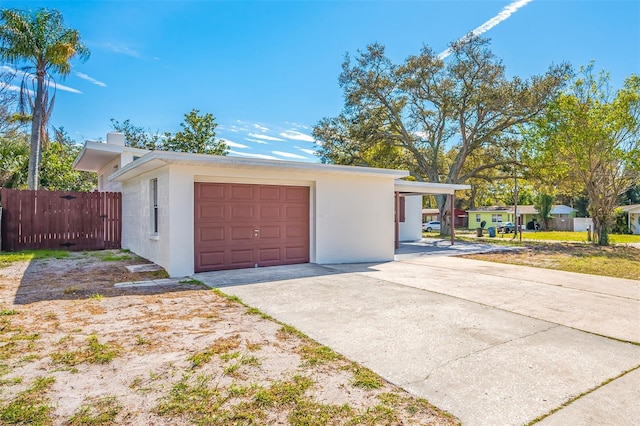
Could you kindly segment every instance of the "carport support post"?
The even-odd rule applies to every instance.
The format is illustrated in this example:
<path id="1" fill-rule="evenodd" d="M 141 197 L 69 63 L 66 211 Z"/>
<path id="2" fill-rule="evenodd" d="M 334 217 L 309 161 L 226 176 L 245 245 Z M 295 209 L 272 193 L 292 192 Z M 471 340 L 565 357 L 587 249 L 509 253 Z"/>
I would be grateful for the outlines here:
<path id="1" fill-rule="evenodd" d="M 399 247 L 399 226 L 400 204 L 400 194 L 397 190 L 395 193 L 395 216 L 394 220 L 395 224 L 395 249 L 397 250 Z"/>
<path id="2" fill-rule="evenodd" d="M 451 243 L 452 247 L 454 245 L 455 235 L 455 225 L 454 227 L 455 219 L 455 193 L 450 194 L 450 227 Z"/>

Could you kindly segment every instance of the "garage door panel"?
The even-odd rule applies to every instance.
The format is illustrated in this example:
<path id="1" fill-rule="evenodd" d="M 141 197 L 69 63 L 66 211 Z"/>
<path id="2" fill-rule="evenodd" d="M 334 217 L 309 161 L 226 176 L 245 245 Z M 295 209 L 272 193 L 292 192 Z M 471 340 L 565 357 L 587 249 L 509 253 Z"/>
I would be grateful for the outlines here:
<path id="1" fill-rule="evenodd" d="M 196 195 L 198 199 L 205 200 L 223 200 L 225 197 L 225 186 L 222 184 L 209 184 L 207 185 L 199 186 Z"/>
<path id="2" fill-rule="evenodd" d="M 203 252 L 199 253 L 198 260 L 196 263 L 196 267 L 206 265 L 206 267 L 215 268 L 222 268 L 225 264 L 225 256 L 224 251 L 214 251 L 212 252 Z"/>
<path id="3" fill-rule="evenodd" d="M 196 210 L 196 219 L 203 220 L 225 220 L 225 205 L 221 204 L 206 203 L 201 205 Z"/>
<path id="4" fill-rule="evenodd" d="M 298 205 L 285 205 L 285 220 L 291 221 L 292 220 L 308 220 L 308 209 L 306 206 Z"/>
<path id="5" fill-rule="evenodd" d="M 281 260 L 281 249 L 278 247 L 273 247 L 269 248 L 262 248 L 258 249 L 258 262 L 268 262 L 277 261 Z"/>
<path id="6" fill-rule="evenodd" d="M 259 186 L 259 200 L 264 201 L 281 201 L 281 187 L 273 186 Z"/>
<path id="7" fill-rule="evenodd" d="M 204 227 L 200 228 L 200 231 L 196 237 L 199 241 L 204 243 L 215 242 L 220 242 L 224 241 L 225 237 L 225 228 L 222 226 L 217 226 L 215 227 Z"/>
<path id="8" fill-rule="evenodd" d="M 284 201 L 297 201 L 308 205 L 309 195 L 309 187 L 284 187 Z"/>
<path id="9" fill-rule="evenodd" d="M 254 195 L 255 187 L 251 185 L 238 185 L 230 184 L 229 187 L 229 198 L 231 201 L 248 200 L 254 200 Z"/>
<path id="10" fill-rule="evenodd" d="M 206 183 L 195 183 L 194 233 L 196 272 L 228 269 L 247 268 L 256 266 L 268 266 L 309 262 L 309 187 Z"/>
<path id="11" fill-rule="evenodd" d="M 308 234 L 308 227 L 304 224 L 289 224 L 285 229 L 285 235 L 288 240 L 299 239 L 306 239 Z"/>
<path id="12" fill-rule="evenodd" d="M 273 204 L 261 204 L 260 207 L 259 218 L 262 220 L 281 220 L 282 215 L 281 210 L 282 205 L 278 204 Z"/>
<path id="13" fill-rule="evenodd" d="M 235 249 L 229 251 L 230 259 L 230 263 L 233 265 L 244 264 L 248 264 L 253 267 L 254 259 L 254 252 L 253 248 L 248 248 L 246 249 Z"/>
<path id="14" fill-rule="evenodd" d="M 254 228 L 251 226 L 229 226 L 230 232 L 230 243 L 242 241 L 249 241 L 253 240 L 254 236 Z"/>
<path id="15" fill-rule="evenodd" d="M 297 261 L 308 257 L 308 250 L 306 246 L 294 246 L 290 247 L 285 247 L 285 259 L 288 261 Z"/>
<path id="16" fill-rule="evenodd" d="M 231 221 L 241 220 L 254 219 L 255 215 L 255 206 L 252 204 L 235 204 L 231 206 L 231 217 L 228 219 Z"/>
<path id="17" fill-rule="evenodd" d="M 261 226 L 259 232 L 259 236 L 261 240 L 272 239 L 280 239 L 282 234 L 281 231 L 281 226 L 278 225 L 274 226 L 263 226 L 265 225 Z"/>

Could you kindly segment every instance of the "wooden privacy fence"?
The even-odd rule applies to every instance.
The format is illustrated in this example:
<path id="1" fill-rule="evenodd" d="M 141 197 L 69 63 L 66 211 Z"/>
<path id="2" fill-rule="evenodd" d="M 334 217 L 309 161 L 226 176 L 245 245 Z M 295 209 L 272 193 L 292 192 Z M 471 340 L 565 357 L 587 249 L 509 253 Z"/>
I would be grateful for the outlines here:
<path id="1" fill-rule="evenodd" d="M 0 192 L 0 200 L 2 208 L 1 232 L 2 250 L 9 251 L 36 249 L 93 250 L 121 248 L 121 234 L 122 200 L 121 193 L 109 192 L 88 192 L 11 190 L 3 188 Z"/>

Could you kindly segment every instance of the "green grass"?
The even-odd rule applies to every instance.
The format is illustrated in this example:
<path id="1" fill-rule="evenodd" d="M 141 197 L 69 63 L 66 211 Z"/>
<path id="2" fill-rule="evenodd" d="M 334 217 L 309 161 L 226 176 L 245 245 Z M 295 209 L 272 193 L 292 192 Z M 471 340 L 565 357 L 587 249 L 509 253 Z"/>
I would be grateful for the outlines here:
<path id="1" fill-rule="evenodd" d="M 30 251 L 6 252 L 0 252 L 0 268 L 6 267 L 18 262 L 29 261 L 36 259 L 47 259 L 51 258 L 60 259 L 66 258 L 70 255 L 68 251 L 58 250 L 28 250 Z"/>
<path id="2" fill-rule="evenodd" d="M 95 401 L 93 404 L 81 406 L 74 414 L 68 422 L 69 426 L 84 425 L 110 425 L 115 424 L 115 420 L 117 416 L 122 409 L 122 407 L 115 396 L 106 396 Z"/>
<path id="3" fill-rule="evenodd" d="M 585 242 L 588 242 L 587 238 L 588 238 L 587 232 L 547 231 L 540 231 L 536 232 L 522 232 L 522 240 L 547 241 Z M 609 234 L 610 241 L 615 244 L 628 243 L 640 243 L 640 235 L 620 234 Z M 503 237 L 506 238 L 511 238 L 513 234 L 508 234 Z M 519 235 L 515 238 L 519 240 Z"/>
<path id="4" fill-rule="evenodd" d="M 215 340 L 210 347 L 202 351 L 196 352 L 187 359 L 191 362 L 191 368 L 197 368 L 209 362 L 216 355 L 221 355 L 226 353 L 239 347 L 240 343 L 239 335 L 235 335 L 227 338 L 222 337 Z"/>
<path id="5" fill-rule="evenodd" d="M 19 393 L 10 403 L 0 408 L 0 421 L 4 424 L 15 424 L 46 425 L 51 424 L 51 415 L 52 407 L 49 406 L 45 394 L 51 387 L 55 380 L 53 377 L 41 377 L 36 379 L 32 385 L 24 391 Z"/>
<path id="6" fill-rule="evenodd" d="M 85 252 L 94 257 L 106 262 L 126 260 L 130 260 L 133 258 L 129 251 L 125 252 L 121 250 L 115 252 L 110 250 L 103 251 L 99 251 Z"/>
<path id="7" fill-rule="evenodd" d="M 589 244 L 573 243 L 562 243 L 522 242 L 523 250 L 512 252 L 490 253 L 464 256 L 472 259 L 519 265 L 538 267 L 617 278 L 640 279 L 640 249 L 619 245 L 608 247 L 600 247 Z"/>
<path id="8" fill-rule="evenodd" d="M 116 347 L 105 344 L 99 342 L 98 337 L 94 334 L 88 336 L 87 341 L 87 346 L 83 349 L 75 351 L 57 352 L 53 353 L 51 357 L 54 364 L 61 364 L 69 366 L 73 366 L 84 363 L 99 364 L 106 364 L 112 361 L 115 357 L 119 355 L 119 351 Z"/>
<path id="9" fill-rule="evenodd" d="M 383 386 L 384 384 L 381 378 L 369 369 L 359 366 L 354 364 L 353 369 L 353 377 L 352 384 L 353 386 L 368 390 L 377 389 Z"/>
<path id="10" fill-rule="evenodd" d="M 310 342 L 304 344 L 299 348 L 299 352 L 303 359 L 305 364 L 309 366 L 313 366 L 330 362 L 342 359 L 342 357 L 331 349 L 329 347 Z"/>

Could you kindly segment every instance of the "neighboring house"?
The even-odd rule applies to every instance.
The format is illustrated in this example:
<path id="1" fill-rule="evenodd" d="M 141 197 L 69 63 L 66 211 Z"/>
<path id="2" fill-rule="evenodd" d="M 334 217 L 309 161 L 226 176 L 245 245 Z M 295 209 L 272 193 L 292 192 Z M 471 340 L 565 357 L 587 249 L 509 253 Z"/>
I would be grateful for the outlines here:
<path id="1" fill-rule="evenodd" d="M 482 221 L 486 221 L 486 227 L 494 226 L 498 226 L 503 223 L 508 222 L 515 223 L 514 206 L 490 206 L 486 207 L 481 207 L 471 210 L 467 210 L 469 223 L 468 225 L 469 229 L 479 228 Z M 569 225 L 569 219 L 573 217 L 576 209 L 563 205 L 553 205 L 551 212 L 555 227 L 560 228 L 566 220 Z M 521 223 L 525 225 L 535 219 L 540 221 L 537 209 L 531 205 L 518 206 L 518 211 L 521 216 Z"/>
<path id="2" fill-rule="evenodd" d="M 466 211 L 461 209 L 456 208 L 454 211 L 454 226 L 457 227 L 463 228 L 467 227 L 468 223 L 468 216 Z M 422 209 L 422 222 L 425 223 L 431 221 L 435 221 L 440 220 L 439 210 L 437 209 Z"/>
<path id="3" fill-rule="evenodd" d="M 422 209 L 422 222 L 425 223 L 431 221 L 435 221 L 439 220 L 439 209 L 435 208 L 424 208 L 426 209 Z"/>
<path id="4" fill-rule="evenodd" d="M 629 231 L 631 234 L 640 234 L 640 204 L 635 204 L 633 205 L 627 205 L 619 207 L 621 210 L 627 213 L 628 217 L 628 221 Z"/>
<path id="5" fill-rule="evenodd" d="M 470 186 L 407 182 L 398 179 L 409 175 L 407 171 L 345 166 L 158 151 L 135 150 L 124 146 L 124 138 L 119 134 L 108 134 L 107 143 L 87 141 L 74 164 L 75 169 L 98 172 L 100 190 L 122 191 L 122 246 L 164 267 L 171 276 L 188 276 L 195 272 L 312 262 L 320 264 L 388 261 L 393 260 L 397 241 L 421 239 L 421 207 L 423 194 L 451 194 Z"/>

